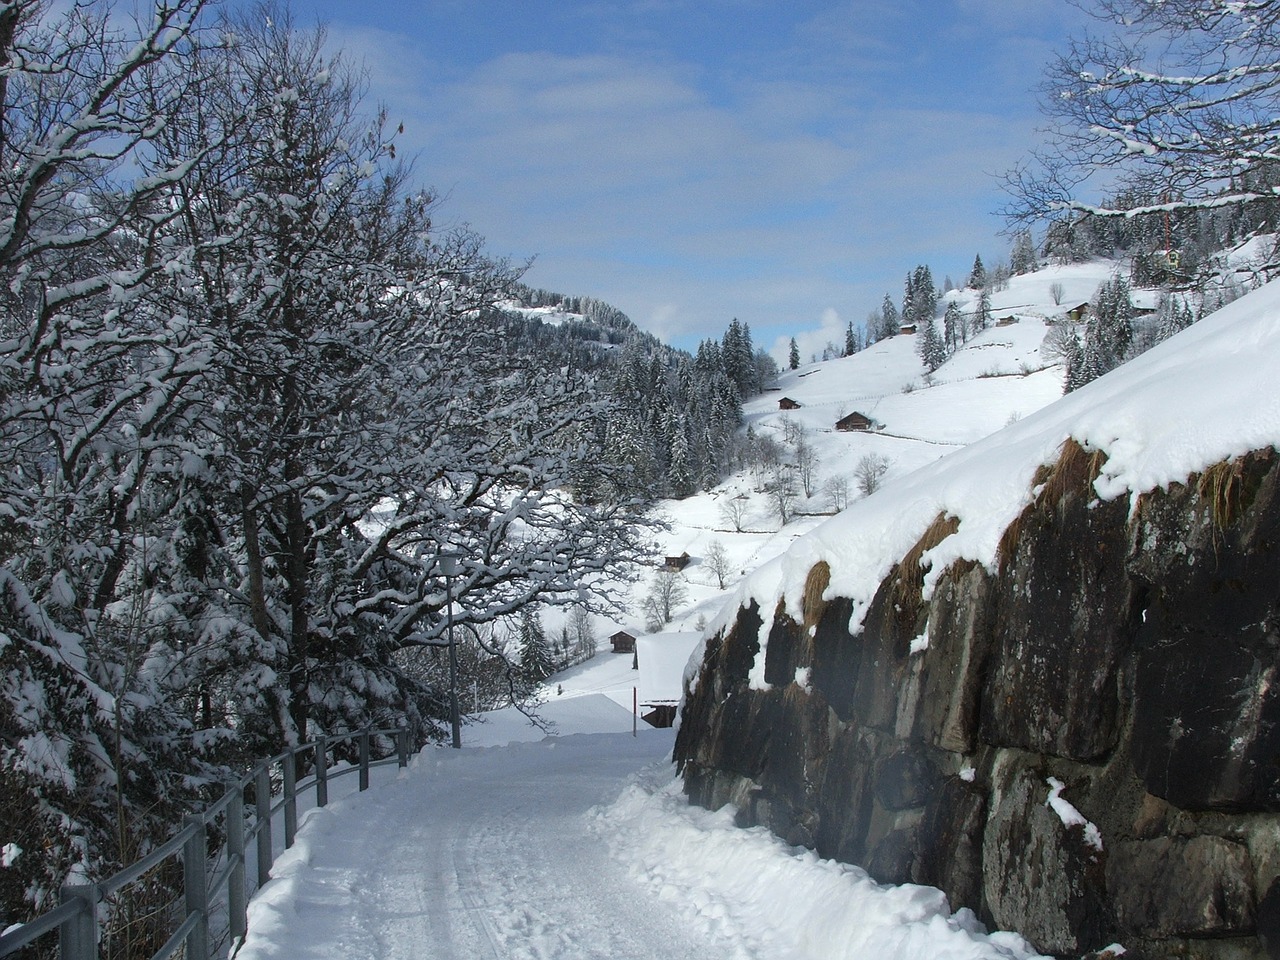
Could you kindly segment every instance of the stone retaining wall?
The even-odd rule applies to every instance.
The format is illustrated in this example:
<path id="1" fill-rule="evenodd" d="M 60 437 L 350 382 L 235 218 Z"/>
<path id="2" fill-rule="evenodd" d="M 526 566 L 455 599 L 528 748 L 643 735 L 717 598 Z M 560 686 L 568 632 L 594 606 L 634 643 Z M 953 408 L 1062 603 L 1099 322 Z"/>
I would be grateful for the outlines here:
<path id="1" fill-rule="evenodd" d="M 1270 449 L 1212 469 L 1186 484 L 1145 496 L 1131 513 L 1129 501 L 1098 502 L 1091 487 L 1101 461 L 1074 449 L 1043 474 L 1039 497 L 1005 534 L 998 571 L 967 563 L 946 570 L 927 601 L 921 599 L 920 551 L 904 559 L 882 584 L 858 632 L 849 633 L 850 601 L 822 595 L 829 571 L 815 567 L 800 623 L 778 612 L 765 639 L 765 690 L 751 689 L 747 677 L 760 650 L 763 617 L 755 606 L 740 610 L 733 628 L 709 644 L 696 688 L 687 698 L 675 752 L 691 799 L 708 807 L 734 802 L 744 823 L 767 825 L 788 841 L 864 867 L 880 881 L 934 884 L 995 927 L 1017 930 L 1046 952 L 1073 958 L 1120 941 L 1132 957 L 1221 959 L 1280 957 L 1280 568 L 1280 461 Z M 927 547 L 955 530 L 954 520 L 940 516 Z M 911 644 L 924 633 L 929 646 L 913 654 Z"/>

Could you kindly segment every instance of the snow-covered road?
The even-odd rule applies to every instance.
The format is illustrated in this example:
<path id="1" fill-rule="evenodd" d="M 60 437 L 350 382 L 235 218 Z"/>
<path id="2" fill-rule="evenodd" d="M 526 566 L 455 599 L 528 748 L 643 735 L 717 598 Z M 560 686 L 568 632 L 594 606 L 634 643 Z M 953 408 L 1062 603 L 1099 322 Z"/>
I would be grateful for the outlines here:
<path id="1" fill-rule="evenodd" d="M 942 892 L 925 886 L 880 886 L 857 867 L 820 859 L 811 851 L 787 846 L 763 828 L 738 829 L 730 808 L 712 812 L 688 805 L 670 766 L 672 731 L 616 732 L 632 718 L 598 694 L 546 704 L 544 716 L 556 718 L 561 736 L 546 739 L 519 719 L 491 714 L 492 722 L 466 728 L 467 742 L 501 746 L 426 749 L 403 772 L 388 767 L 367 794 L 348 794 L 304 815 L 296 844 L 275 863 L 271 880 L 251 901 L 248 938 L 235 960 L 565 960 L 682 958 L 750 960 L 1031 960 L 1035 952 L 1015 934 L 985 932 L 967 909 L 952 913 Z M 333 786 L 352 791 L 353 777 Z"/>
<path id="2" fill-rule="evenodd" d="M 549 960 L 553 958 L 711 958 L 744 956 L 731 942 L 688 926 L 675 903 L 656 897 L 637 880 L 591 829 L 590 808 L 616 799 L 631 773 L 670 754 L 670 733 L 645 732 L 640 736 L 597 733 L 491 749 L 428 750 L 394 781 L 307 814 L 297 844 L 275 865 L 274 878 L 251 905 L 250 936 L 237 957 L 331 960 L 479 960 L 492 957 Z"/>

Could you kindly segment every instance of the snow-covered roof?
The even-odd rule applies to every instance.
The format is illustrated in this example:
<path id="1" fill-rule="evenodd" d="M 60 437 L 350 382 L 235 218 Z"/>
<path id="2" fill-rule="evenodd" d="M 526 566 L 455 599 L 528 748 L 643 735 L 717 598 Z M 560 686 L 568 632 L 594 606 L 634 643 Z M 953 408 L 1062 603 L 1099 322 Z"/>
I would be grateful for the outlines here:
<path id="1" fill-rule="evenodd" d="M 681 699 L 684 670 L 692 652 L 700 644 L 701 634 L 692 632 L 675 632 L 655 634 L 638 638 L 636 642 L 639 671 L 639 697 L 642 704 L 675 703 Z"/>

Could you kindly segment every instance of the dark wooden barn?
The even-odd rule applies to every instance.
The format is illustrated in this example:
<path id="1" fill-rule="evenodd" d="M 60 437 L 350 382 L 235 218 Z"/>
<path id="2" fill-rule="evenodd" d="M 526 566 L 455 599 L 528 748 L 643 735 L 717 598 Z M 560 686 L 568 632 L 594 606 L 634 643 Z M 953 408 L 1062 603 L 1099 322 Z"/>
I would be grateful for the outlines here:
<path id="1" fill-rule="evenodd" d="M 871 429 L 873 424 L 871 419 L 862 414 L 857 412 L 853 412 L 842 418 L 836 423 L 835 428 L 840 431 L 867 431 Z"/>

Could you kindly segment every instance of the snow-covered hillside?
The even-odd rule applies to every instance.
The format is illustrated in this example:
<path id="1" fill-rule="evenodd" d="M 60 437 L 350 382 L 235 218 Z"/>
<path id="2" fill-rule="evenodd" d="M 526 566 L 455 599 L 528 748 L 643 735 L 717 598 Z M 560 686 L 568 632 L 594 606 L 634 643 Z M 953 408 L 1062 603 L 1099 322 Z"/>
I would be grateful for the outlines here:
<path id="1" fill-rule="evenodd" d="M 746 472 L 732 477 L 709 492 L 660 504 L 659 513 L 671 526 L 659 542 L 663 554 L 677 556 L 687 551 L 693 559 L 682 575 L 689 597 L 668 629 L 695 630 L 721 613 L 736 582 L 785 552 L 794 541 L 822 525 L 834 511 L 830 483 L 846 488 L 851 508 L 861 496 L 854 475 L 861 459 L 872 454 L 889 462 L 882 484 L 890 490 L 909 474 L 1021 420 L 1061 398 L 1064 370 L 1057 358 L 1041 354 L 1047 325 L 1090 297 L 1118 267 L 1112 262 L 1098 261 L 1046 269 L 1011 279 L 1008 288 L 992 295 L 992 319 L 1014 321 L 979 332 L 929 377 L 919 357 L 915 335 L 899 335 L 849 357 L 807 364 L 782 374 L 776 388 L 745 404 L 746 422 L 754 434 L 782 441 L 799 426 L 818 457 L 813 497 L 800 496 L 793 506 L 796 516 L 782 526 L 761 478 Z M 873 419 L 879 427 L 869 432 L 837 432 L 835 422 L 854 411 Z M 706 558 L 716 542 L 726 550 L 729 571 L 723 591 Z M 641 633 L 646 626 L 639 604 L 648 584 L 643 579 L 635 589 L 634 618 L 609 625 Z M 955 299 L 963 312 L 974 309 L 975 291 L 951 291 L 942 300 Z M 739 497 L 741 531 L 726 517 L 726 504 Z M 799 403 L 799 409 L 780 411 L 778 403 L 784 397 Z"/>
<path id="2" fill-rule="evenodd" d="M 736 804 L 743 822 L 766 825 L 790 841 L 868 868 L 878 878 L 935 885 L 1000 928 L 1017 930 L 1047 954 L 1077 956 L 1116 940 L 1146 956 L 1193 955 L 1204 936 L 1243 938 L 1242 955 L 1259 956 L 1276 935 L 1263 921 L 1280 903 L 1274 866 L 1275 718 L 1276 447 L 1280 444 L 1280 285 L 1270 284 L 1234 302 L 1109 373 L 987 437 L 894 480 L 795 542 L 783 556 L 751 572 L 709 628 L 705 655 L 693 659 L 676 752 L 691 800 L 711 808 Z M 1193 852 L 1245 838 L 1231 867 L 1213 871 Z M 1148 802 L 1163 810 L 1158 821 L 1142 817 Z M 1173 917 L 1213 916 L 1212 924 Z"/>

